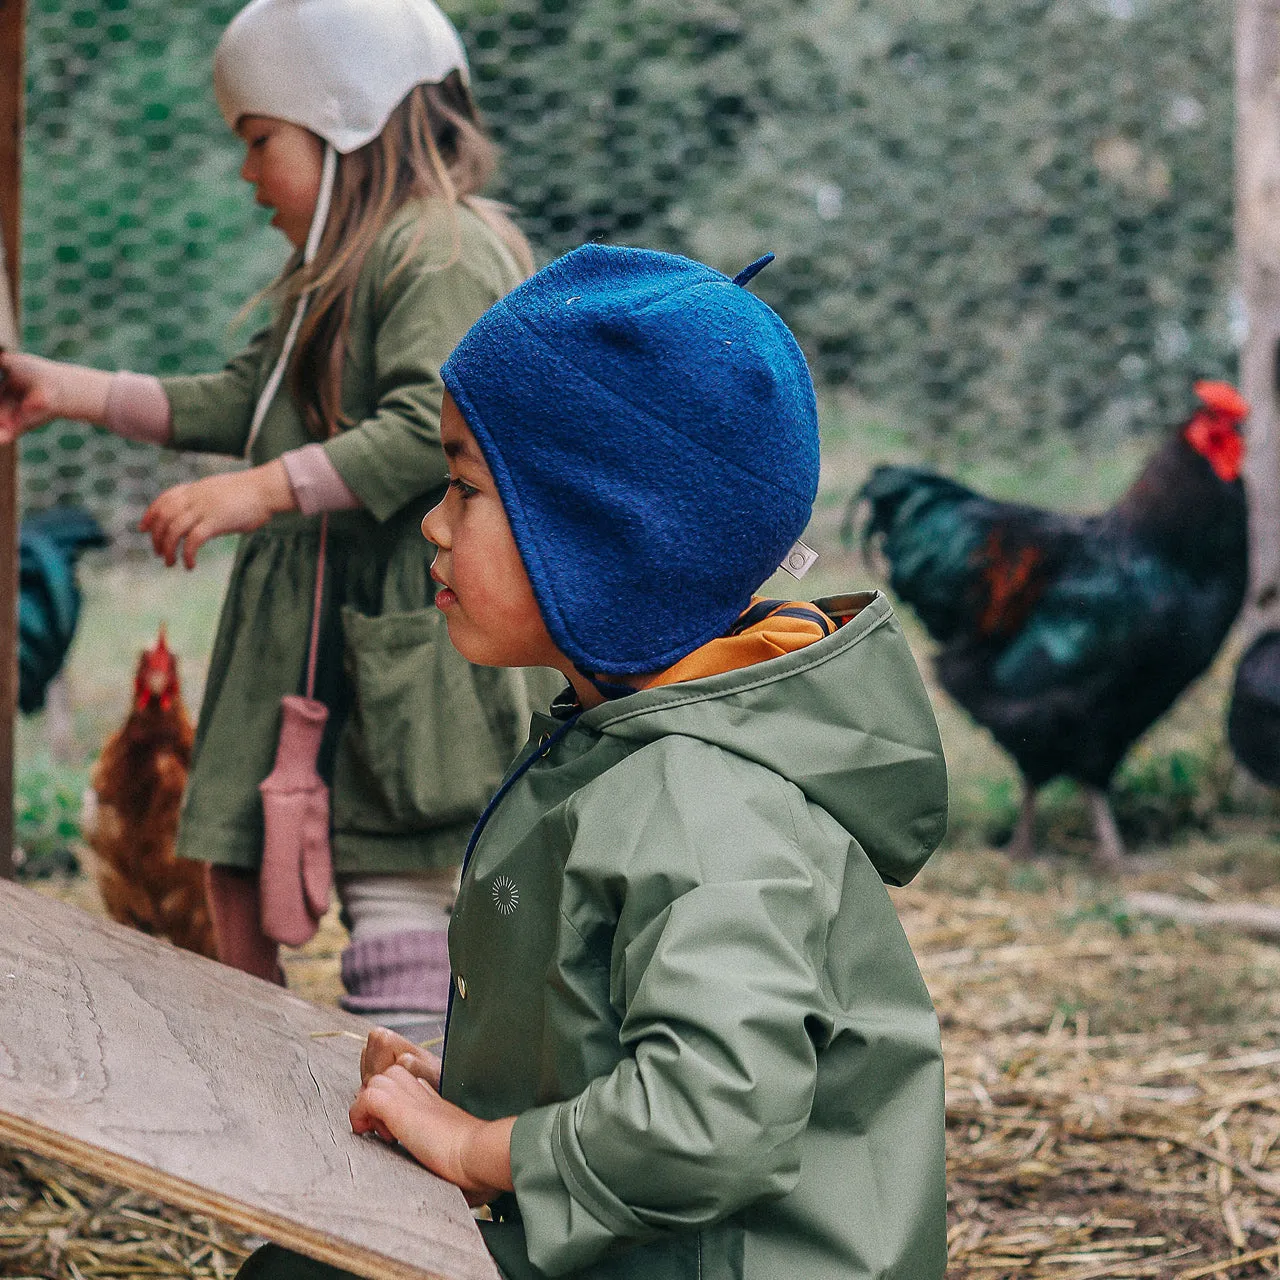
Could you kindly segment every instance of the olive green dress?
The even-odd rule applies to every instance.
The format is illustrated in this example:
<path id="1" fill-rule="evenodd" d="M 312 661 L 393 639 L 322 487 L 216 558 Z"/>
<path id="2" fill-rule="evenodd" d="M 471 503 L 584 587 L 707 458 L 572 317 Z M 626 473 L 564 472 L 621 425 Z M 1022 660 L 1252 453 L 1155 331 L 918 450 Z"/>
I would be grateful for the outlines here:
<path id="1" fill-rule="evenodd" d="M 351 425 L 323 444 L 330 461 L 364 507 L 330 513 L 316 695 L 331 708 L 320 764 L 332 788 L 334 869 L 338 872 L 409 872 L 459 863 L 471 828 L 508 763 L 525 740 L 531 706 L 559 685 L 548 674 L 472 667 L 450 645 L 428 573 L 434 550 L 420 534 L 421 517 L 442 496 L 447 473 L 439 439 L 440 366 L 476 317 L 519 281 L 519 271 L 493 231 L 472 211 L 415 202 L 402 209 L 374 242 L 357 283 L 342 388 L 343 415 Z M 178 838 L 180 856 L 247 869 L 260 864 L 264 828 L 258 785 L 272 769 L 283 695 L 303 692 L 319 544 L 320 516 L 282 514 L 240 540 L 213 649 Z M 243 455 L 255 406 L 281 348 L 283 325 L 262 332 L 218 374 L 164 379 L 177 449 Z M 256 466 L 311 442 L 293 397 L 282 387 L 265 415 L 249 461 Z"/>

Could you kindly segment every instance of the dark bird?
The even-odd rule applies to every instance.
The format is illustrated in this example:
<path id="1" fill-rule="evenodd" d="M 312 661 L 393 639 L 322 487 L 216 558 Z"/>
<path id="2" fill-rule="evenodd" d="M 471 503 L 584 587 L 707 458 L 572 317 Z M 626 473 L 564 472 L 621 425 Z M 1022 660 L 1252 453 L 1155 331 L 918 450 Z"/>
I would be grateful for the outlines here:
<path id="1" fill-rule="evenodd" d="M 1228 741 L 1237 760 L 1258 780 L 1272 786 L 1280 786 L 1280 630 L 1272 629 L 1259 634 L 1239 660 L 1227 722 Z"/>
<path id="2" fill-rule="evenodd" d="M 878 466 L 857 496 L 869 505 L 862 534 L 864 551 L 876 543 L 890 567 L 890 586 L 913 609 L 938 644 L 936 671 L 945 689 L 1011 754 L 1023 777 L 1023 803 L 1009 851 L 1017 857 L 1031 855 L 1036 789 L 1059 775 L 1074 779 L 1088 791 L 1096 836 L 1095 864 L 1115 869 L 1125 852 L 1105 791 L 1128 748 L 1210 664 L 1242 605 L 1247 583 L 1247 516 L 1240 471 L 1245 445 L 1238 429 L 1249 407 L 1227 383 L 1199 382 L 1194 389 L 1202 405 L 1155 453 L 1113 509 L 1079 517 L 991 499 L 924 469 Z"/>
<path id="3" fill-rule="evenodd" d="M 81 596 L 75 572 L 80 555 L 88 548 L 106 546 L 108 539 L 97 521 L 88 512 L 69 506 L 58 506 L 23 518 L 19 530 L 19 679 L 18 702 L 21 711 L 29 715 L 43 708 L 49 685 L 61 670 L 78 624 Z"/>

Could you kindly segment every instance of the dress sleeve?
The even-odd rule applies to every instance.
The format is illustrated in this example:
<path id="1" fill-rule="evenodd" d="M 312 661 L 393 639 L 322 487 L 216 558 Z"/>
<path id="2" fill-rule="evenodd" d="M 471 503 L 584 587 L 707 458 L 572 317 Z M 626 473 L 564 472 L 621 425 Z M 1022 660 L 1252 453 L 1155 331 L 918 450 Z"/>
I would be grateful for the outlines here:
<path id="1" fill-rule="evenodd" d="M 320 444 L 313 443 L 281 454 L 281 459 L 300 511 L 304 515 L 357 508 L 362 504 L 338 474 Z"/>
<path id="2" fill-rule="evenodd" d="M 644 848 L 629 852 L 625 892 L 612 950 L 613 1001 L 622 1011 L 619 1035 L 626 1057 L 570 1100 L 526 1112 L 516 1120 L 511 1149 L 514 1184 L 532 1263 L 552 1275 L 587 1265 L 609 1250 L 699 1228 L 756 1201 L 785 1195 L 799 1177 L 801 1145 L 816 1089 L 818 1041 L 823 1035 L 822 955 L 839 894 L 797 844 L 795 811 L 804 805 L 779 796 L 787 785 L 775 777 L 770 804 L 741 807 L 731 828 L 712 831 L 693 793 L 681 801 L 668 791 L 640 838 Z M 580 823 L 574 845 L 602 838 Z"/>
<path id="3" fill-rule="evenodd" d="M 170 406 L 159 379 L 149 375 L 142 375 L 120 370 L 112 377 L 108 390 L 104 425 L 108 431 L 122 438 L 166 447 L 171 443 L 172 435 Z"/>
<path id="4" fill-rule="evenodd" d="M 465 249 L 452 264 L 440 268 L 421 247 L 414 252 L 405 247 L 398 262 L 390 252 L 377 299 L 374 344 L 374 408 L 367 418 L 324 443 L 325 452 L 343 481 L 376 518 L 383 521 L 411 499 L 445 483 L 448 474 L 440 444 L 439 419 L 443 389 L 439 369 L 470 326 L 503 292 L 499 283 L 468 263 Z"/>
<path id="5" fill-rule="evenodd" d="M 264 381 L 262 368 L 271 336 L 270 327 L 254 335 L 248 346 L 217 373 L 163 378 L 160 382 L 170 404 L 173 447 L 184 450 L 240 456 L 244 452 L 255 403 Z"/>

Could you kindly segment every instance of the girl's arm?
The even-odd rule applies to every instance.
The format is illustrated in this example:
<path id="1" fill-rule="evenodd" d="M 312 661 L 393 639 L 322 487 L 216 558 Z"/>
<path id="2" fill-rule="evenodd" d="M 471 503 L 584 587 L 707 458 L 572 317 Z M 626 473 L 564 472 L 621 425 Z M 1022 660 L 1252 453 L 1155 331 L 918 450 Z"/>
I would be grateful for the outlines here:
<path id="1" fill-rule="evenodd" d="M 198 550 L 208 539 L 222 534 L 248 532 L 261 526 L 275 513 L 297 509 L 308 515 L 327 511 L 349 509 L 361 505 L 316 444 L 289 451 L 274 461 L 246 471 L 215 476 L 169 489 L 150 505 L 139 527 L 151 534 L 155 551 L 172 567 L 181 543 L 184 565 L 193 568 Z"/>
<path id="2" fill-rule="evenodd" d="M 277 460 L 248 470 L 217 475 L 173 487 L 161 494 L 146 510 L 139 527 L 151 535 L 154 550 L 170 567 L 176 563 L 180 546 L 184 567 L 194 569 L 198 550 L 207 540 L 226 533 L 245 533 L 261 527 L 274 513 L 297 509 L 297 502 L 283 461 Z"/>
<path id="3" fill-rule="evenodd" d="M 106 426 L 108 393 L 114 374 L 77 365 L 57 362 L 24 353 L 0 351 L 0 444 L 10 444 L 27 431 L 60 417 Z"/>
<path id="4" fill-rule="evenodd" d="M 486 1203 L 502 1192 L 513 1190 L 510 1149 L 515 1116 L 492 1121 L 482 1121 L 441 1098 L 435 1088 L 417 1072 L 420 1065 L 412 1053 L 405 1053 L 396 1063 L 367 1079 L 349 1110 L 352 1129 L 357 1134 L 372 1132 L 387 1141 L 397 1141 L 430 1171 L 460 1188 L 472 1206 Z"/>
<path id="5" fill-rule="evenodd" d="M 273 330 L 265 327 L 252 337 L 246 347 L 230 359 L 220 371 L 202 374 L 165 376 L 160 382 L 170 410 L 172 447 L 179 450 L 222 454 L 235 457 L 243 457 L 255 405 L 264 382 L 272 349 Z"/>
<path id="6" fill-rule="evenodd" d="M 139 527 L 151 534 L 155 551 L 172 567 L 181 548 L 184 564 L 193 569 L 199 548 L 213 536 L 256 529 L 277 512 L 299 508 L 299 492 L 313 510 L 330 510 L 359 504 L 318 447 L 294 451 L 307 456 L 291 470 L 288 461 L 280 460 L 247 471 L 210 477 L 166 490 L 147 510 Z M 0 444 L 12 444 L 20 435 L 55 418 L 74 419 L 109 428 L 117 435 L 163 445 L 171 442 L 168 402 L 162 384 L 156 378 L 107 372 L 22 353 L 0 352 Z M 294 470 L 301 483 L 295 492 Z"/>

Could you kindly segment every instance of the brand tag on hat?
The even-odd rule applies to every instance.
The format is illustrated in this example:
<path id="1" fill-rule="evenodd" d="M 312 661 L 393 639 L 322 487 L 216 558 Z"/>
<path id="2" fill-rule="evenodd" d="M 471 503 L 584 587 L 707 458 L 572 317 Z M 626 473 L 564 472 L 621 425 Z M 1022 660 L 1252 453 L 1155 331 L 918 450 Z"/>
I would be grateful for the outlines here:
<path id="1" fill-rule="evenodd" d="M 779 567 L 798 580 L 802 579 L 819 558 L 818 553 L 798 539 L 789 550 Z"/>

